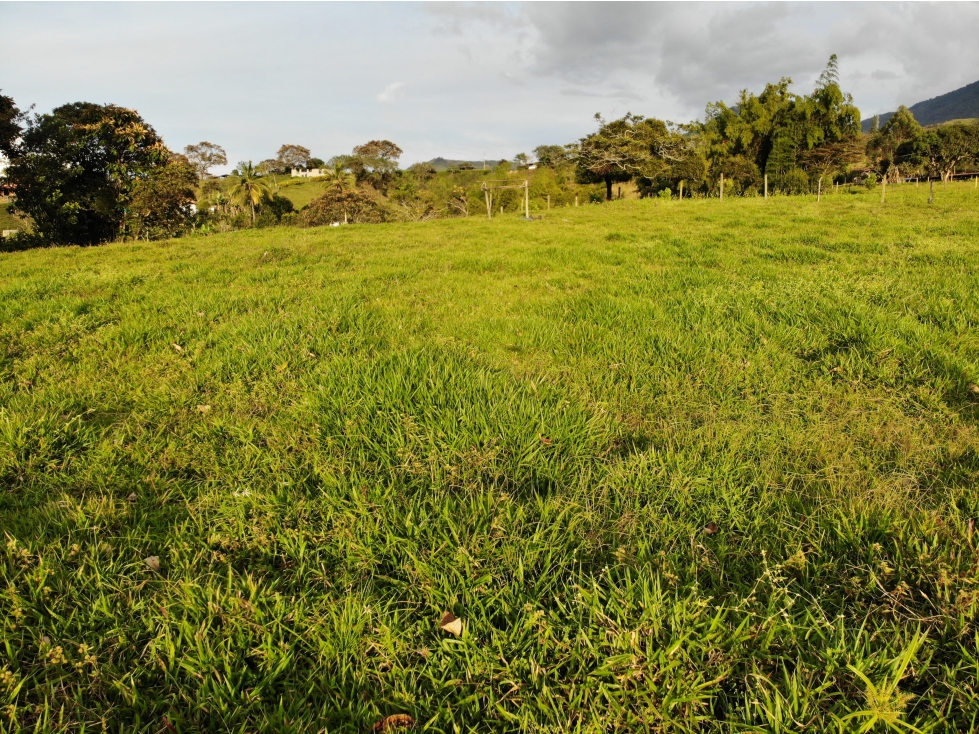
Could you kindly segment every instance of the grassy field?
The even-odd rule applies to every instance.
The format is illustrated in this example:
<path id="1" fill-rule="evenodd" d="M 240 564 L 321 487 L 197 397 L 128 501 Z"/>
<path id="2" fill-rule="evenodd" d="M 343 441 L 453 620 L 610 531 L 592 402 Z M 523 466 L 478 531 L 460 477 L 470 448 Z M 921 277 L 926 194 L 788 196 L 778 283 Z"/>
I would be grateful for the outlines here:
<path id="1" fill-rule="evenodd" d="M 277 176 L 279 187 L 275 193 L 290 199 L 297 210 L 309 204 L 315 198 L 321 195 L 325 189 L 325 185 L 323 181 L 315 179 L 310 180 L 298 179 L 292 179 L 286 176 Z"/>
<path id="2" fill-rule="evenodd" d="M 0 565 L 0 727 L 3 731 L 364 732 L 389 715 L 406 714 L 432 732 L 814 732 L 979 730 L 979 542 L 973 522 L 979 515 L 979 195 L 969 183 L 940 187 L 930 208 L 925 187 L 893 186 L 883 206 L 877 191 L 823 197 L 669 202 L 645 200 L 554 210 L 542 221 L 459 219 L 416 224 L 249 231 L 213 237 L 0 254 Z M 463 620 L 459 636 L 439 628 L 445 610 Z"/>

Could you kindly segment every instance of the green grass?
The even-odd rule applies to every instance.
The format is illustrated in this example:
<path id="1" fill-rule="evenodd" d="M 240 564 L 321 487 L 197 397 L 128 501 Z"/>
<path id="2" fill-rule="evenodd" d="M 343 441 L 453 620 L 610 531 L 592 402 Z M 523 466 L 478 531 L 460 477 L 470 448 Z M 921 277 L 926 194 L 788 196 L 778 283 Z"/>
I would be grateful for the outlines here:
<path id="1" fill-rule="evenodd" d="M 277 176 L 280 188 L 276 192 L 291 200 L 296 209 L 300 209 L 322 194 L 325 189 L 325 183 L 321 180 L 292 179 L 284 176 Z"/>
<path id="2" fill-rule="evenodd" d="M 9 209 L 10 204 L 6 203 L 0 202 L 0 230 L 9 229 L 17 229 L 23 231 L 26 227 L 23 221 L 16 217 L 10 214 Z"/>
<path id="3" fill-rule="evenodd" d="M 0 254 L 0 526 L 8 538 L 0 556 L 0 729 L 6 731 L 363 732 L 387 714 L 406 713 L 433 732 L 852 732 L 862 728 L 962 732 L 979 729 L 979 553 L 969 522 L 979 516 L 979 216 L 979 196 L 970 184 L 952 184 L 927 207 L 927 187 L 892 186 L 884 206 L 876 192 L 769 200 L 633 201 L 552 211 L 543 221 L 460 219 L 417 224 L 247 231 L 215 237 Z M 465 623 L 459 639 L 437 627 L 446 609 Z"/>

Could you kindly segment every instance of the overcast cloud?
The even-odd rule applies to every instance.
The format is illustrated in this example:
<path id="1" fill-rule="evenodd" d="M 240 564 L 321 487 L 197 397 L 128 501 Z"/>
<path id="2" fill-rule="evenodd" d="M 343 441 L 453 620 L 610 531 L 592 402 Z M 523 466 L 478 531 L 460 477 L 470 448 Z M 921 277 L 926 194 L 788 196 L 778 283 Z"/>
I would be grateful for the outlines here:
<path id="1" fill-rule="evenodd" d="M 440 155 L 453 158 L 509 157 L 543 143 L 568 143 L 592 130 L 595 111 L 610 117 L 632 112 L 680 122 L 702 116 L 707 101 L 733 100 L 741 89 L 760 90 L 766 82 L 792 76 L 796 92 L 807 92 L 833 52 L 839 55 L 842 86 L 852 92 L 865 117 L 945 93 L 979 79 L 979 3 L 860 4 L 673 3 L 463 3 L 393 4 L 236 3 L 112 4 L 0 3 L 0 87 L 23 107 L 34 103 L 41 112 L 71 101 L 111 102 L 138 109 L 174 149 L 206 139 L 226 146 L 231 160 L 270 158 L 283 143 L 303 144 L 324 159 L 373 138 L 389 138 L 405 148 L 404 164 Z"/>

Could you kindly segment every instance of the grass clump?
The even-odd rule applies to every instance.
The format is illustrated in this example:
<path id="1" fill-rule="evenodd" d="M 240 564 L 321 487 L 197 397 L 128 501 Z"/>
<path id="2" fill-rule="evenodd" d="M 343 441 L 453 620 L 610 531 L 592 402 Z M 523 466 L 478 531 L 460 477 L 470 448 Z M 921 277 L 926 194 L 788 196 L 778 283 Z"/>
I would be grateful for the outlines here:
<path id="1" fill-rule="evenodd" d="M 976 193 L 952 184 L 929 209 L 920 190 L 896 186 L 883 206 L 874 192 L 807 199 L 660 202 L 648 200 L 557 210 L 541 221 L 461 219 L 416 224 L 241 232 L 211 237 L 10 254 L 0 259 L 0 521 L 6 538 L 0 556 L 0 706 L 8 731 L 365 731 L 389 715 L 406 714 L 428 731 L 467 731 L 967 731 L 975 729 L 979 566 L 973 522 L 979 515 L 979 363 Z M 459 635 L 439 629 L 446 610 L 463 622 Z"/>

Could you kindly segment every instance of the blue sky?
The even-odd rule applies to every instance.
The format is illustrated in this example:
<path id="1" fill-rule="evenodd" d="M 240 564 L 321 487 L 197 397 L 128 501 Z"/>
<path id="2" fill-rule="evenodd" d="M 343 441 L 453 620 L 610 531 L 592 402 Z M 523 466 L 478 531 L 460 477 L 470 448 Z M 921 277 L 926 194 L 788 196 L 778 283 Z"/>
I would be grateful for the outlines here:
<path id="1" fill-rule="evenodd" d="M 324 159 L 374 138 L 390 138 L 405 150 L 402 165 L 440 155 L 452 158 L 510 158 L 537 145 L 569 142 L 593 130 L 595 111 L 611 117 L 630 112 L 679 121 L 701 117 L 707 101 L 732 100 L 742 87 L 758 91 L 765 82 L 791 75 L 797 92 L 807 92 L 832 52 L 840 55 L 841 80 L 866 116 L 941 94 L 979 79 L 979 3 L 862 4 L 669 3 L 121 3 L 0 3 L 0 87 L 23 108 L 33 103 L 40 113 L 73 101 L 109 102 L 138 109 L 174 149 L 206 139 L 226 147 L 231 162 L 269 158 L 285 143 L 304 145 Z"/>

